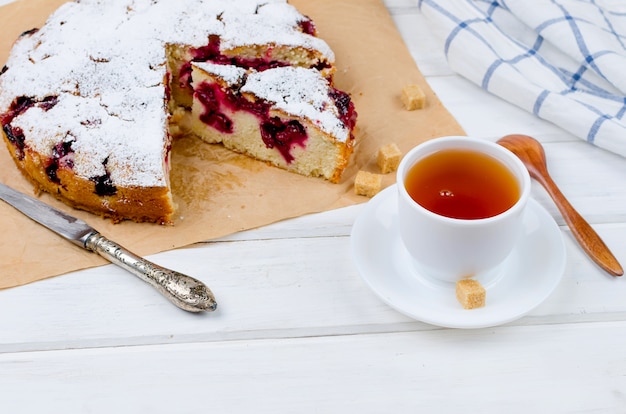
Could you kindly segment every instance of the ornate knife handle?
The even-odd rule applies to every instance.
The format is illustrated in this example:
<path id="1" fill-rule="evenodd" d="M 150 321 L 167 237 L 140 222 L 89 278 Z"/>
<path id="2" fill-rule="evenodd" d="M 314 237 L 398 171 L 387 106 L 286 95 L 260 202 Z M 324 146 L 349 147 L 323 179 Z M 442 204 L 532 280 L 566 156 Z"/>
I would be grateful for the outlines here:
<path id="1" fill-rule="evenodd" d="M 178 307 L 189 312 L 213 311 L 217 308 L 217 303 L 211 290 L 199 280 L 175 271 L 157 265 L 134 254 L 118 244 L 96 232 L 91 234 L 85 239 L 84 246 L 88 249 L 130 272 L 151 285 Z"/>

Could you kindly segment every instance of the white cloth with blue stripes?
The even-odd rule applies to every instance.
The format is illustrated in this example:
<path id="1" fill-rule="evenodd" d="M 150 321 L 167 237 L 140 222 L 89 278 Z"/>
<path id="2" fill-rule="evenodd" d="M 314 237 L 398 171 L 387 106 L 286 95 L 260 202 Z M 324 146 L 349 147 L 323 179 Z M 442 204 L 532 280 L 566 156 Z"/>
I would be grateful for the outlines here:
<path id="1" fill-rule="evenodd" d="M 626 0 L 419 0 L 419 7 L 429 22 L 429 26 L 442 38 L 445 55 L 452 70 L 469 79 L 488 91 L 538 116 L 591 143 L 626 157 Z"/>

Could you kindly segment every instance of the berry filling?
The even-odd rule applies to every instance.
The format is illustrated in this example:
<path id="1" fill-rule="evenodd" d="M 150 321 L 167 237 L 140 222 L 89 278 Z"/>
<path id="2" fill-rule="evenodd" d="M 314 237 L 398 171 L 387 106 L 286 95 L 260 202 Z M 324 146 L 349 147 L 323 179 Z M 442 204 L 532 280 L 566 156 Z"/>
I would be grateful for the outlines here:
<path id="1" fill-rule="evenodd" d="M 217 86 L 204 82 L 194 92 L 199 101 L 201 102 L 204 108 L 204 112 L 199 117 L 201 121 L 223 133 L 233 133 L 233 123 L 231 119 L 222 112 L 220 110 L 220 102 L 224 102 L 228 100 L 235 100 L 231 98 Z"/>
<path id="2" fill-rule="evenodd" d="M 210 35 L 208 45 L 191 50 L 192 61 L 197 62 L 210 62 L 218 64 L 233 65 L 248 69 L 254 69 L 258 71 L 262 71 L 267 69 L 289 65 L 289 63 L 275 60 L 271 60 L 269 54 L 272 49 L 268 50 L 266 57 L 256 58 L 246 58 L 235 56 L 227 56 L 221 53 L 220 48 L 220 40 L 218 36 Z"/>
<path id="3" fill-rule="evenodd" d="M 8 111 L 4 114 L 0 114 L 0 123 L 5 126 L 11 123 L 13 119 L 22 114 L 32 107 L 37 106 L 46 111 L 47 111 L 54 107 L 58 102 L 58 96 L 48 96 L 38 101 L 37 101 L 31 97 L 21 96 L 15 99 L 11 104 Z"/>
<path id="4" fill-rule="evenodd" d="M 294 159 L 290 152 L 291 148 L 295 145 L 299 145 L 303 148 L 307 137 L 306 131 L 302 124 L 296 120 L 291 120 L 286 122 L 277 117 L 272 117 L 265 121 L 261 125 L 261 133 L 263 141 L 268 148 L 276 148 L 281 154 L 287 163 L 291 163 Z"/>
<path id="5" fill-rule="evenodd" d="M 111 178 L 109 174 L 105 174 L 105 175 L 94 177 L 90 179 L 95 182 L 95 191 L 97 195 L 102 196 L 112 196 L 117 193 L 117 189 L 112 183 Z"/>
<path id="6" fill-rule="evenodd" d="M 289 62 L 270 59 L 271 49 L 269 49 L 264 57 L 252 58 L 245 58 L 237 56 L 228 56 L 223 54 L 220 50 L 220 37 L 211 34 L 208 45 L 202 47 L 191 49 L 192 62 L 209 62 L 217 64 L 232 65 L 247 69 L 253 69 L 257 71 L 263 71 L 272 68 L 290 66 Z M 181 88 L 189 87 L 191 84 L 191 62 L 186 62 L 181 67 L 179 71 L 179 83 Z M 313 35 L 316 29 L 312 21 L 302 20 L 299 24 L 304 33 Z M 318 70 L 322 70 L 330 67 L 327 62 L 319 62 L 314 68 Z"/>
<path id="7" fill-rule="evenodd" d="M 24 159 L 25 138 L 24 134 L 21 128 L 17 127 L 13 127 L 8 124 L 3 125 L 3 130 L 9 142 L 10 142 L 15 146 L 16 150 L 16 157 L 20 160 Z"/>
<path id="8" fill-rule="evenodd" d="M 38 106 L 45 111 L 47 111 L 53 108 L 58 102 L 58 97 L 56 96 L 48 96 L 44 98 L 44 99 L 40 101 Z"/>
<path id="9" fill-rule="evenodd" d="M 23 159 L 24 155 L 25 141 L 25 137 L 21 128 L 12 126 L 11 123 L 16 117 L 22 114 L 32 107 L 37 106 L 43 110 L 48 111 L 58 103 L 58 98 L 55 96 L 48 96 L 39 101 L 37 101 L 31 97 L 21 96 L 15 99 L 11 104 L 8 111 L 4 114 L 0 114 L 0 123 L 7 138 L 16 148 L 16 155 L 19 160 Z"/>
<path id="10" fill-rule="evenodd" d="M 3 125 L 7 125 L 11 123 L 14 118 L 20 115 L 32 107 L 37 103 L 33 98 L 24 96 L 20 96 L 15 99 L 11 104 L 8 111 L 4 114 L 0 115 L 0 120 Z"/>
<path id="11" fill-rule="evenodd" d="M 179 87 L 182 89 L 191 88 L 192 79 L 191 75 L 192 71 L 192 67 L 190 62 L 186 62 L 180 67 L 179 72 Z"/>
<path id="12" fill-rule="evenodd" d="M 40 30 L 37 28 L 32 28 L 32 29 L 22 32 L 19 36 L 19 37 L 23 37 L 31 35 L 36 33 Z"/>
<path id="13" fill-rule="evenodd" d="M 349 95 L 346 93 L 334 88 L 330 91 L 329 95 L 333 100 L 339 112 L 340 119 L 348 129 L 352 130 L 356 124 L 357 114 L 353 103 Z"/>
<path id="14" fill-rule="evenodd" d="M 307 19 L 299 21 L 298 24 L 303 33 L 308 34 L 312 36 L 315 36 L 317 32 L 316 30 L 316 26 L 315 25 L 311 19 L 307 18 Z"/>
<path id="15" fill-rule="evenodd" d="M 57 174 L 59 168 L 73 168 L 74 164 L 73 150 L 71 148 L 73 141 L 59 142 L 53 149 L 52 153 L 52 157 L 50 160 L 50 164 L 46 168 L 46 172 L 50 180 L 55 183 L 60 184 L 60 181 Z"/>
<path id="16" fill-rule="evenodd" d="M 262 139 L 267 148 L 274 148 L 279 151 L 287 163 L 291 163 L 294 159 L 291 150 L 295 145 L 304 146 L 308 136 L 303 125 L 296 120 L 282 120 L 277 117 L 269 117 L 270 104 L 264 101 L 252 102 L 248 100 L 243 96 L 230 91 L 226 92 L 216 84 L 204 82 L 195 89 L 195 96 L 204 107 L 204 111 L 199 118 L 206 124 L 223 133 L 233 133 L 233 121 L 221 109 L 225 107 L 233 111 L 245 111 L 254 115 L 259 119 Z"/>
<path id="17" fill-rule="evenodd" d="M 95 182 L 95 191 L 97 195 L 102 196 L 112 196 L 117 193 L 117 189 L 112 183 L 111 177 L 106 168 L 108 162 L 108 158 L 106 158 L 103 163 L 103 165 L 105 168 L 105 174 L 100 176 L 91 177 L 90 179 Z"/>

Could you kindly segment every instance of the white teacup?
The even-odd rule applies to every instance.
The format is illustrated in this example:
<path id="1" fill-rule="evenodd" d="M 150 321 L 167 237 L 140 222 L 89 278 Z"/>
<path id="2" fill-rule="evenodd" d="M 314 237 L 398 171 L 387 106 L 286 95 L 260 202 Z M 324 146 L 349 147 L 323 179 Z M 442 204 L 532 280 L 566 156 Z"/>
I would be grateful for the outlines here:
<path id="1" fill-rule="evenodd" d="M 485 140 L 459 136 L 452 136 L 433 139 L 419 145 L 408 152 L 401 161 L 397 171 L 398 205 L 398 219 L 402 241 L 421 273 L 436 279 L 447 282 L 454 282 L 467 277 L 479 277 L 496 269 L 507 257 L 515 246 L 522 231 L 524 211 L 530 194 L 530 179 L 528 171 L 522 163 L 513 153 L 499 145 Z M 408 173 L 415 164 L 432 154 L 451 149 L 478 152 L 489 156 L 500 162 L 513 175 L 518 187 L 517 199 L 511 207 L 490 217 L 473 219 L 448 217 L 425 208 L 413 199 L 407 190 L 405 182 Z"/>

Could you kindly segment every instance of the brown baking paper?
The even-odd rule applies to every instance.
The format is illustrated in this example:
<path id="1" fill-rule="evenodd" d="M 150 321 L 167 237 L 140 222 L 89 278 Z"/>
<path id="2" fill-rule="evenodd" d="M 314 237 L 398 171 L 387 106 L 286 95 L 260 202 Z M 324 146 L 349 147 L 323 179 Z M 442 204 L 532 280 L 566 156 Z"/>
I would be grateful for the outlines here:
<path id="1" fill-rule="evenodd" d="M 171 226 L 125 222 L 117 224 L 82 211 L 73 210 L 46 194 L 40 195 L 40 199 L 86 221 L 104 235 L 141 255 L 152 254 L 310 213 L 324 211 L 367 201 L 365 197 L 355 195 L 353 189 L 354 177 L 360 168 L 376 173 L 375 153 L 382 144 L 393 142 L 404 152 L 419 143 L 436 136 L 464 134 L 463 130 L 437 99 L 416 66 L 383 3 L 379 0 L 292 0 L 292 4 L 315 21 L 319 34 L 335 50 L 337 69 L 335 80 L 337 87 L 351 94 L 359 116 L 355 135 L 357 140 L 353 157 L 339 184 L 331 184 L 321 179 L 298 176 L 231 152 L 218 145 L 205 144 L 194 138 L 184 138 L 174 143 L 172 155 L 172 182 L 174 198 L 179 207 L 175 224 Z M 0 203 L 0 288 L 17 286 L 75 270 L 107 263 L 95 254 L 84 251 L 35 223 L 4 203 Z M 4 64 L 14 40 L 24 31 L 41 26 L 45 18 L 65 0 L 23 0 L 0 8 L 0 65 Z M 33 187 L 21 176 L 4 145 L 0 145 L 0 181 L 28 194 L 33 194 Z M 419 84 L 426 94 L 427 104 L 423 110 L 406 111 L 399 100 L 402 86 L 410 83 Z M 384 176 L 384 186 L 391 185 L 395 180 L 394 173 Z"/>

